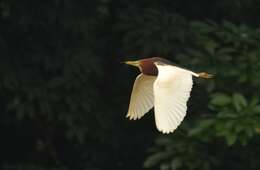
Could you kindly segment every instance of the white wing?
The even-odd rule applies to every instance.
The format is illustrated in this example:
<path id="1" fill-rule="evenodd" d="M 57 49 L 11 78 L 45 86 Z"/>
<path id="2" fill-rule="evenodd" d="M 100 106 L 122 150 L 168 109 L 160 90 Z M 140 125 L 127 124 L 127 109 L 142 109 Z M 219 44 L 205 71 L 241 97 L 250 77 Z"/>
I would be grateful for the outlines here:
<path id="1" fill-rule="evenodd" d="M 158 77 L 154 83 L 154 103 L 155 117 L 156 125 L 158 130 L 164 133 L 169 133 L 174 131 L 182 121 L 186 114 L 187 106 L 187 102 L 189 98 L 192 87 L 193 82 L 192 81 L 192 76 L 194 73 L 190 71 L 173 66 L 156 64 L 159 71 Z"/>
<path id="2" fill-rule="evenodd" d="M 127 115 L 125 116 L 130 118 L 131 119 L 129 120 L 134 119 L 134 120 L 139 119 L 152 108 L 154 104 L 153 85 L 156 78 L 155 76 L 149 76 L 147 75 L 142 74 L 138 75 L 135 81 L 132 92 L 130 102 L 129 109 Z"/>

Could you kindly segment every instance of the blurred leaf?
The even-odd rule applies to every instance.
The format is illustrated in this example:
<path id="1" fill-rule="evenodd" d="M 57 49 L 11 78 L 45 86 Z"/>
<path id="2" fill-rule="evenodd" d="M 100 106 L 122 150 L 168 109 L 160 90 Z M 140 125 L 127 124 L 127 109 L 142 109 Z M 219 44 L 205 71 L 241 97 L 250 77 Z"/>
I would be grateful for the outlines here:
<path id="1" fill-rule="evenodd" d="M 234 93 L 232 97 L 233 99 L 233 103 L 237 111 L 240 111 L 242 108 L 247 106 L 247 102 L 244 96 L 238 93 Z"/>
<path id="2" fill-rule="evenodd" d="M 217 93 L 212 95 L 212 99 L 211 99 L 210 103 L 217 106 L 223 106 L 227 105 L 231 102 L 231 98 L 227 95 L 222 93 Z"/>
<path id="3" fill-rule="evenodd" d="M 226 136 L 227 142 L 227 143 L 229 146 L 233 145 L 236 141 L 237 138 L 236 135 L 230 134 Z"/>
<path id="4" fill-rule="evenodd" d="M 171 152 L 160 152 L 155 154 L 151 156 L 150 156 L 145 160 L 144 164 L 144 168 L 150 168 L 154 166 L 159 162 L 170 157 L 173 153 Z"/>

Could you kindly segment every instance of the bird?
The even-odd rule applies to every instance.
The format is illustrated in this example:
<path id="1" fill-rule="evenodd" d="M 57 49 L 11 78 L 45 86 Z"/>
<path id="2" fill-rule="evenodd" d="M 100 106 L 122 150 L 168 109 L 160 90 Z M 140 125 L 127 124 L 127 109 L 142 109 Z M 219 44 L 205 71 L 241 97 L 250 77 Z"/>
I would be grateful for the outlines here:
<path id="1" fill-rule="evenodd" d="M 161 132 L 164 134 L 168 134 L 174 132 L 181 123 L 186 115 L 187 109 L 187 103 L 189 99 L 193 84 L 193 81 L 192 77 L 195 77 L 208 79 L 213 77 L 213 75 L 206 72 L 201 72 L 197 73 L 182 67 L 178 66 L 172 62 L 164 58 L 158 57 L 152 57 L 133 61 L 126 61 L 123 63 L 139 68 L 140 74 L 136 77 L 131 94 L 129 107 L 126 116 L 128 118 L 131 120 L 136 120 L 141 118 L 154 107 L 155 121 L 156 126 L 159 132 Z"/>

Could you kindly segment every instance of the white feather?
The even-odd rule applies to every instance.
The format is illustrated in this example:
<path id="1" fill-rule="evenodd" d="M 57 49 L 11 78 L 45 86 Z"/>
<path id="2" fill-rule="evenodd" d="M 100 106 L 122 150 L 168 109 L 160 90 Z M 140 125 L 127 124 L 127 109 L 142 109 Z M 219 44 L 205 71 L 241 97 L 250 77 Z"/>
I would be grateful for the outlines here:
<path id="1" fill-rule="evenodd" d="M 154 104 L 153 85 L 156 78 L 156 76 L 151 76 L 145 75 L 141 73 L 136 78 L 133 88 L 131 96 L 129 108 L 126 117 L 128 117 L 131 119 L 129 120 L 134 119 L 134 120 L 139 119 L 152 108 Z"/>
<path id="2" fill-rule="evenodd" d="M 172 132 L 179 126 L 186 114 L 187 108 L 187 102 L 189 98 L 192 87 L 193 82 L 192 81 L 192 75 L 196 76 L 194 72 L 173 66 L 167 65 L 160 65 L 156 64 L 159 71 L 158 76 L 154 83 L 154 103 L 155 117 L 156 125 L 158 130 L 164 133 L 168 133 Z"/>

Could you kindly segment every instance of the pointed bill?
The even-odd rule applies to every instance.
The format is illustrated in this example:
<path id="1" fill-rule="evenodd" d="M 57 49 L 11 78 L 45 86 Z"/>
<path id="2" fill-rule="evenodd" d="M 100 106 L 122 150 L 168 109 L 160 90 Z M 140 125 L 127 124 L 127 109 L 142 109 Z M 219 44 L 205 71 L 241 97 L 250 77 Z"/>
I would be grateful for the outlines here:
<path id="1" fill-rule="evenodd" d="M 154 84 L 154 101 L 155 117 L 156 125 L 158 130 L 164 133 L 169 133 L 174 131 L 180 124 L 184 118 L 186 114 L 187 108 L 187 102 L 189 98 L 192 87 L 193 82 L 192 81 L 192 72 L 188 70 L 182 69 L 174 66 L 168 65 L 163 65 L 156 63 L 156 65 L 159 71 L 158 76 Z"/>
<path id="2" fill-rule="evenodd" d="M 151 76 L 145 75 L 141 73 L 141 74 L 138 75 L 135 81 L 132 92 L 130 102 L 129 109 L 127 114 L 126 117 L 129 117 L 130 121 L 132 119 L 134 120 L 139 119 L 152 108 L 154 104 L 153 85 L 156 78 L 155 76 Z"/>

